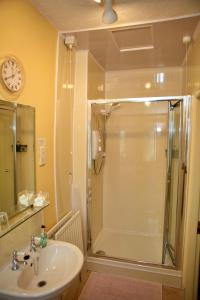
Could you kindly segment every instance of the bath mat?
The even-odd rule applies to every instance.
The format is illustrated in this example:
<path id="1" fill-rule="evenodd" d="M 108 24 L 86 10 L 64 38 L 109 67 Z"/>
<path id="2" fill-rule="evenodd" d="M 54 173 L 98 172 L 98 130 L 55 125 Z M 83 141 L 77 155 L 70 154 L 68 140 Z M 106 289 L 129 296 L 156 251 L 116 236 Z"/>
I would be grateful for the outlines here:
<path id="1" fill-rule="evenodd" d="M 133 280 L 132 278 L 123 277 L 110 274 L 92 272 L 90 275 L 88 280 L 82 291 L 81 295 L 79 296 L 79 300 L 162 300 L 162 285 L 160 284 L 142 281 L 137 280 Z"/>

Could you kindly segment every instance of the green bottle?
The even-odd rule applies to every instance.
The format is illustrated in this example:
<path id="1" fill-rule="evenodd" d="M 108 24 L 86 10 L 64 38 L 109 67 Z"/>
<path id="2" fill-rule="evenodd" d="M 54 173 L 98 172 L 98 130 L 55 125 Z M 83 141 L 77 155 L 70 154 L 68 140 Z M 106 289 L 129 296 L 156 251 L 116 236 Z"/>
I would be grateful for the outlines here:
<path id="1" fill-rule="evenodd" d="M 44 248 L 45 247 L 47 246 L 47 235 L 45 231 L 45 227 L 46 229 L 45 225 L 42 225 L 41 228 L 40 243 L 40 247 Z"/>

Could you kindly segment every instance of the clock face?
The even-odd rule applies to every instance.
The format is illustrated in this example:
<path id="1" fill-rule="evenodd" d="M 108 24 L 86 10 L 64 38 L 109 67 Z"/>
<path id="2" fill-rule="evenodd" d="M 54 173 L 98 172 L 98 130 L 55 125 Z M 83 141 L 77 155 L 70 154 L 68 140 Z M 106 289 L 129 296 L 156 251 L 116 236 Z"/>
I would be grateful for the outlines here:
<path id="1" fill-rule="evenodd" d="M 22 87 L 23 82 L 22 79 L 22 71 L 20 66 L 16 61 L 15 59 L 8 59 L 2 63 L 1 73 L 2 79 L 5 85 L 9 91 L 14 92 L 18 92 Z"/>

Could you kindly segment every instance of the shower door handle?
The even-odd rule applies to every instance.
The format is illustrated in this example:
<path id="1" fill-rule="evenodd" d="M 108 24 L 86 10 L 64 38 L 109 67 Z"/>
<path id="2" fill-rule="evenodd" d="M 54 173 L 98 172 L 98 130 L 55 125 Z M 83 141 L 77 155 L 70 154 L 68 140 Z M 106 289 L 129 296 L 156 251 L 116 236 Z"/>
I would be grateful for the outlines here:
<path id="1" fill-rule="evenodd" d="M 181 198 L 182 196 L 181 211 L 181 216 L 183 216 L 184 205 L 185 189 L 185 183 L 187 171 L 187 165 L 184 163 L 183 162 L 181 167 L 183 172 L 183 181 L 182 185 L 183 183 L 182 190 L 182 194 Z"/>

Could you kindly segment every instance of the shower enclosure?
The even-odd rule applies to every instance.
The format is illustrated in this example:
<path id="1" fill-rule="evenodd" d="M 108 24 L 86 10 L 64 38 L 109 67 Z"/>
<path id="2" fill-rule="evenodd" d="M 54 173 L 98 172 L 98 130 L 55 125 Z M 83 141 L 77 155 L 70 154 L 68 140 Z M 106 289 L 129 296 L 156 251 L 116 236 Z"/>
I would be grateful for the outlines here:
<path id="1" fill-rule="evenodd" d="M 89 256 L 108 258 L 142 264 L 160 265 L 179 268 L 181 256 L 181 224 L 183 212 L 184 186 L 185 176 L 187 169 L 187 164 L 189 133 L 189 121 L 190 97 L 186 96 L 175 97 L 137 98 L 128 99 L 88 100 L 88 183 L 87 190 L 88 194 L 87 203 L 88 229 L 88 252 Z"/>

